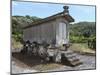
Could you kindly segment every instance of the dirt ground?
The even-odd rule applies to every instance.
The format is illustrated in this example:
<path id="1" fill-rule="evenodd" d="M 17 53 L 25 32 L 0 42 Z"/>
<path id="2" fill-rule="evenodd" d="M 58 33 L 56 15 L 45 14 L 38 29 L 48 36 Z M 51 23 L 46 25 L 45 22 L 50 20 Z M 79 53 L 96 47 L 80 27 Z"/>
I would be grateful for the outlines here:
<path id="1" fill-rule="evenodd" d="M 11 69 L 12 67 L 12 72 L 13 74 L 24 73 L 29 73 L 42 72 L 46 72 L 59 71 L 63 71 L 76 70 L 80 70 L 91 69 L 95 69 L 96 68 L 95 57 L 95 56 L 84 55 L 78 54 L 77 55 L 77 59 L 78 57 L 83 64 L 73 67 L 69 66 L 70 65 L 66 65 L 59 63 L 60 64 L 51 62 L 48 63 L 46 62 L 41 62 L 39 57 L 33 56 L 22 55 L 22 54 L 18 52 L 14 52 L 13 54 L 12 52 L 12 64 Z"/>

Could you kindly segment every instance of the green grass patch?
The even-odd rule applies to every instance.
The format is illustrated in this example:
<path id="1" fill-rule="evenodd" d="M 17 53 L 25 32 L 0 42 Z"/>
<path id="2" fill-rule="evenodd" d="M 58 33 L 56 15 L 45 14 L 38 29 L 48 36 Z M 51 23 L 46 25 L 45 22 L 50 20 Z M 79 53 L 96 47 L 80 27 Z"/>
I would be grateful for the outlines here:
<path id="1" fill-rule="evenodd" d="M 83 52 L 88 53 L 95 53 L 95 51 L 87 47 L 89 46 L 85 43 L 73 43 L 70 47 L 69 49 L 75 51 L 82 53 L 85 53 Z"/>
<path id="2" fill-rule="evenodd" d="M 12 48 L 16 49 L 17 48 L 22 48 L 23 45 L 21 43 L 17 41 L 13 38 L 12 39 Z"/>

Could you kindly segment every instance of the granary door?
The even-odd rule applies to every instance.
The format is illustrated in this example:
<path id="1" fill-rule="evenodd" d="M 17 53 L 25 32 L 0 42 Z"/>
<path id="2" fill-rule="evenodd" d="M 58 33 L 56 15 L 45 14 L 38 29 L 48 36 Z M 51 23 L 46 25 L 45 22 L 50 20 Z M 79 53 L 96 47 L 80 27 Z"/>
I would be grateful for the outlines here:
<path id="1" fill-rule="evenodd" d="M 67 42 L 67 29 L 66 31 L 67 27 L 66 23 L 61 22 L 61 24 L 60 22 L 57 30 L 57 44 L 60 45 L 68 43 Z"/>

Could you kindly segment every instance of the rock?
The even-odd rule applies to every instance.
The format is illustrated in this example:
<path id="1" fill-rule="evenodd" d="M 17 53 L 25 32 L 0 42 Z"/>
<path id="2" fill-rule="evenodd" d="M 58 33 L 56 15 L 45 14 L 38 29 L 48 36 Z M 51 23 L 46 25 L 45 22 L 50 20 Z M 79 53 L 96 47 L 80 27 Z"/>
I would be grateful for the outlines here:
<path id="1" fill-rule="evenodd" d="M 61 61 L 61 54 L 57 49 L 54 53 L 53 58 L 54 62 L 60 63 Z"/>

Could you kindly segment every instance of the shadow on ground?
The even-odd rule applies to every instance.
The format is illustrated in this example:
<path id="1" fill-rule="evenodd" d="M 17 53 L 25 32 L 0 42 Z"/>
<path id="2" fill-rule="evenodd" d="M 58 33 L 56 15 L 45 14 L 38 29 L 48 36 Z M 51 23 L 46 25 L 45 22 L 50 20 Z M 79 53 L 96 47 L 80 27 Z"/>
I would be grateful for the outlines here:
<path id="1" fill-rule="evenodd" d="M 47 62 L 41 62 L 41 58 L 38 56 L 30 55 L 32 56 L 30 56 L 26 54 L 23 55 L 22 53 L 18 52 L 14 52 L 13 51 L 12 56 L 21 62 L 30 67 L 37 66 L 35 65 L 39 65 L 43 64 L 41 65 L 48 64 L 54 64 L 54 62 L 53 61 Z M 71 66 L 67 61 L 62 63 L 56 63 L 62 65 Z"/>
<path id="2" fill-rule="evenodd" d="M 24 54 L 26 55 L 24 55 L 19 52 L 16 52 L 12 53 L 12 56 L 23 63 L 30 67 L 35 66 L 41 64 L 46 64 L 48 62 L 41 62 L 41 58 L 37 56 L 31 55 L 31 56 Z"/>

